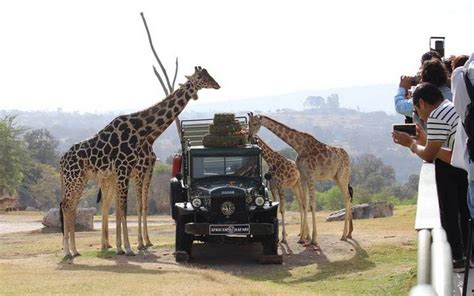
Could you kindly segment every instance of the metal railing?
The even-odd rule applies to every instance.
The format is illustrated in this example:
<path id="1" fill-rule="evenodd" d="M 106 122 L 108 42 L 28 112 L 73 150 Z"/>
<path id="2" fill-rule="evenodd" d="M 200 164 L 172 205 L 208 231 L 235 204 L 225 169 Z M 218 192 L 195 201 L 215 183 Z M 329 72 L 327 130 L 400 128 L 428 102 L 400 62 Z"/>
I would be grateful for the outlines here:
<path id="1" fill-rule="evenodd" d="M 428 163 L 423 163 L 420 173 L 418 192 L 415 226 L 417 233 L 418 244 L 417 253 L 417 285 L 410 290 L 410 296 L 425 295 L 452 295 L 453 291 L 453 276 L 451 250 L 444 230 L 441 225 L 435 177 L 435 169 L 434 164 Z"/>

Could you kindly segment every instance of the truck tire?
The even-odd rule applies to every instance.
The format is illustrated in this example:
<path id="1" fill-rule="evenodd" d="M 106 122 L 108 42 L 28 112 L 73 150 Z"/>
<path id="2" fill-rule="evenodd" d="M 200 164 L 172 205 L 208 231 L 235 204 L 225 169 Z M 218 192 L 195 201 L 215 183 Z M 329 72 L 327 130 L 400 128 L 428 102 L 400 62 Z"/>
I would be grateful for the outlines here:
<path id="1" fill-rule="evenodd" d="M 177 179 L 173 178 L 170 182 L 170 207 L 171 215 L 174 220 L 176 220 L 177 214 L 177 208 L 175 207 L 175 203 L 180 202 L 184 202 L 186 201 L 186 197 L 184 193 L 180 183 Z"/>
<path id="2" fill-rule="evenodd" d="M 193 240 L 193 235 L 187 234 L 185 231 L 185 224 L 191 221 L 191 216 L 178 215 L 176 223 L 175 244 L 176 258 L 176 262 L 180 262 L 187 261 L 191 255 Z"/>
<path id="3" fill-rule="evenodd" d="M 262 242 L 263 248 L 263 255 L 277 255 L 278 253 L 278 243 L 279 225 L 278 220 L 276 217 L 273 221 L 273 226 L 274 230 L 273 234 L 267 235 L 265 235 Z"/>

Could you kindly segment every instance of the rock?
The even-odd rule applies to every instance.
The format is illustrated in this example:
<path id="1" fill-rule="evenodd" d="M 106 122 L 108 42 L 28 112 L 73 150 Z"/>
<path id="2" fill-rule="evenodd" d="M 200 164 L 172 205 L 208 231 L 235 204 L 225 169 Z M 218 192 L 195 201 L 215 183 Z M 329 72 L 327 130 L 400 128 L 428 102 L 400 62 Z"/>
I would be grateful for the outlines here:
<path id="1" fill-rule="evenodd" d="M 76 211 L 76 231 L 90 231 L 94 229 L 93 224 L 93 217 L 97 212 L 96 208 L 90 207 L 92 208 L 78 208 Z M 59 208 L 54 208 L 49 210 L 42 220 L 42 224 L 47 227 L 54 228 L 58 229 L 60 232 L 61 226 Z"/>
<path id="2" fill-rule="evenodd" d="M 376 202 L 372 203 L 366 203 L 358 205 L 354 205 L 352 208 L 353 219 L 365 219 L 372 218 L 389 217 L 393 215 L 393 211 L 394 207 L 393 204 L 385 202 Z M 325 220 L 329 222 L 332 221 L 344 221 L 345 215 L 345 208 L 336 212 L 331 213 Z"/>

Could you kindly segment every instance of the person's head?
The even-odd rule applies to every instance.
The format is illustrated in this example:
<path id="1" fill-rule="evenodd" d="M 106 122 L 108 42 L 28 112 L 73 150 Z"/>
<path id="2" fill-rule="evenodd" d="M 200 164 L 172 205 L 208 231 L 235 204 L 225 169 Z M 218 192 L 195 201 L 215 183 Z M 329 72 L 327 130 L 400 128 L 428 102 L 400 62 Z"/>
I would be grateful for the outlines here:
<path id="1" fill-rule="evenodd" d="M 465 55 L 461 55 L 456 57 L 452 60 L 452 70 L 453 70 L 459 67 L 464 66 L 464 65 L 469 58 L 469 56 Z"/>
<path id="2" fill-rule="evenodd" d="M 422 55 L 421 60 L 421 64 L 422 66 L 424 62 L 428 60 L 434 59 L 441 60 L 441 57 L 437 51 L 431 50 Z"/>
<path id="3" fill-rule="evenodd" d="M 440 60 L 433 58 L 433 59 L 425 61 L 422 66 L 420 76 L 421 74 L 421 82 L 427 82 L 431 83 L 439 87 L 446 86 L 448 82 L 448 74 L 446 69 L 444 65 Z"/>
<path id="4" fill-rule="evenodd" d="M 441 92 L 437 86 L 431 83 L 423 82 L 416 87 L 413 93 L 413 99 L 414 111 L 422 120 L 426 122 L 430 113 L 444 100 L 443 96 Z"/>

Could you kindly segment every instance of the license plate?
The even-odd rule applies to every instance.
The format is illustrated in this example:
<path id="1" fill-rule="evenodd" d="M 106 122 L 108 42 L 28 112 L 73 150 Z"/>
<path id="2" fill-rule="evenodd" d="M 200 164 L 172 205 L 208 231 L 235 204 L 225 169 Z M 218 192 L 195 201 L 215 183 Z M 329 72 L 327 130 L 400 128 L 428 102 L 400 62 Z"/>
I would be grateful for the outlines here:
<path id="1" fill-rule="evenodd" d="M 212 223 L 209 227 L 209 234 L 212 235 L 245 235 L 250 234 L 250 225 L 248 224 L 236 224 L 228 225 L 230 224 L 212 225 Z"/>

